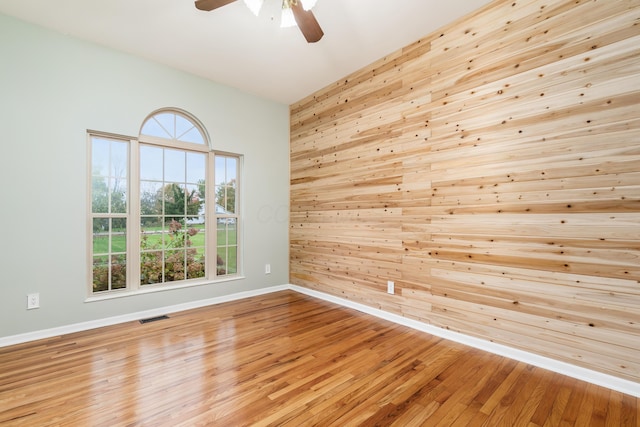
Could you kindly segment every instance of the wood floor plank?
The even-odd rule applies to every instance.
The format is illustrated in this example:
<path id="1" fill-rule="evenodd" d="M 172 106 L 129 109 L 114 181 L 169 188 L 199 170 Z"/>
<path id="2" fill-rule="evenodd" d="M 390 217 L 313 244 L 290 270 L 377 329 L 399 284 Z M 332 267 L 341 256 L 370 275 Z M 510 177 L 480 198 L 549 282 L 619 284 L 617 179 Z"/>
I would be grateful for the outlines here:
<path id="1" fill-rule="evenodd" d="M 4 348 L 0 348 L 0 426 L 315 426 L 384 426 L 607 425 L 639 427 L 640 399 L 445 340 L 289 290 L 169 315 L 166 320 L 144 324 L 132 322 Z"/>

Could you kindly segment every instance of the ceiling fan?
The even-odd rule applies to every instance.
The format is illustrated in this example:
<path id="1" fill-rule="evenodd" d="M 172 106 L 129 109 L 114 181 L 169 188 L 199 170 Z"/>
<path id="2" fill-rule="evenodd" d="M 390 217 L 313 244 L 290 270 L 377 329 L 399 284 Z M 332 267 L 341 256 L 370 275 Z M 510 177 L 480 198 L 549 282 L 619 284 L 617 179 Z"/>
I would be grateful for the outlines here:
<path id="1" fill-rule="evenodd" d="M 316 0 L 283 0 L 282 4 L 283 14 L 283 22 L 282 26 L 292 26 L 297 24 L 308 43 L 314 43 L 320 40 L 324 34 L 321 28 L 311 10 Z M 197 9 L 205 11 L 211 11 L 236 1 L 237 0 L 195 0 L 195 5 Z M 244 0 L 246 4 L 256 16 L 258 14 L 264 0 Z M 291 22 L 290 15 L 293 15 L 294 22 L 287 23 L 287 16 Z"/>

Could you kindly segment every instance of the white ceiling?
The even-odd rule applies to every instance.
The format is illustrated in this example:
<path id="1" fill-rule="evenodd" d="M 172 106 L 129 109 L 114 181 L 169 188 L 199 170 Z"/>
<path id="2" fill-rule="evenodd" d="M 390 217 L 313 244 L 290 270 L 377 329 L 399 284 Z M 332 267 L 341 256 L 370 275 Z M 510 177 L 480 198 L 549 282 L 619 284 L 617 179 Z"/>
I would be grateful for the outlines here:
<path id="1" fill-rule="evenodd" d="M 0 13 L 8 15 L 70 35 L 142 57 L 285 104 L 290 104 L 326 86 L 488 3 L 491 0 L 319 0 L 313 12 L 325 33 L 323 40 L 309 45 L 297 28 L 279 28 L 280 0 L 266 0 L 259 17 L 254 16 L 241 0 L 210 12 L 198 11 L 190 0 L 0 0 Z"/>

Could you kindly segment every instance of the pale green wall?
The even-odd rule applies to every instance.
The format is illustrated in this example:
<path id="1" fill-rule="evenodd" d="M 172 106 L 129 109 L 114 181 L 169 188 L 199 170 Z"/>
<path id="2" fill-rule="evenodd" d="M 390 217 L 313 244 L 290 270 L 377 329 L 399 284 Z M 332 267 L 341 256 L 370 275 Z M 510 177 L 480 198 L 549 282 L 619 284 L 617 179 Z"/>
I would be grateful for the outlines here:
<path id="1" fill-rule="evenodd" d="M 263 99 L 154 63 L 59 34 L 0 15 L 0 180 L 2 184 L 0 198 L 0 337 L 8 336 L 215 297 L 232 293 L 288 283 L 288 158 L 289 122 L 288 106 Z M 245 279 L 236 281 L 87 303 L 86 266 L 86 129 L 136 136 L 146 115 L 160 107 L 178 107 L 195 115 L 205 125 L 217 149 L 244 154 Z M 40 292 L 41 309 L 26 311 L 26 294 Z M 264 265 L 271 262 L 272 275 L 264 275 Z"/>

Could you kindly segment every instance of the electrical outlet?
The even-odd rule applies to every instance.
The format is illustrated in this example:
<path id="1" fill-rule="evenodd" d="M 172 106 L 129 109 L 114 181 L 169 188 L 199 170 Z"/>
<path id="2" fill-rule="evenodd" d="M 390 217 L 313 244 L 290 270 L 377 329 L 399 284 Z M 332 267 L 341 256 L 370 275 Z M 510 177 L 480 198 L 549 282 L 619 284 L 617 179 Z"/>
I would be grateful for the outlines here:
<path id="1" fill-rule="evenodd" d="M 34 309 L 39 308 L 39 293 L 33 293 L 27 295 L 27 309 Z"/>
<path id="2" fill-rule="evenodd" d="M 265 264 L 265 274 L 271 274 L 271 268 L 270 264 Z"/>
<path id="3" fill-rule="evenodd" d="M 392 294 L 396 293 L 395 292 L 394 286 L 394 282 L 392 281 L 388 281 L 387 284 L 387 293 Z"/>

